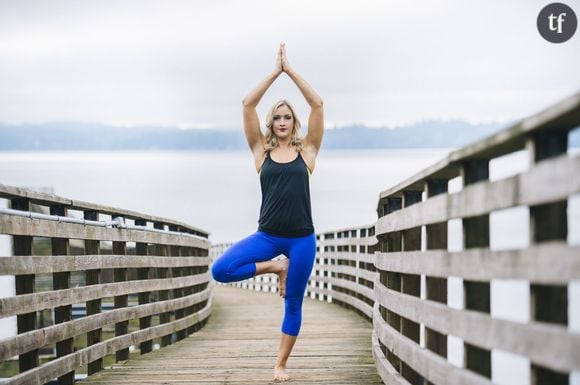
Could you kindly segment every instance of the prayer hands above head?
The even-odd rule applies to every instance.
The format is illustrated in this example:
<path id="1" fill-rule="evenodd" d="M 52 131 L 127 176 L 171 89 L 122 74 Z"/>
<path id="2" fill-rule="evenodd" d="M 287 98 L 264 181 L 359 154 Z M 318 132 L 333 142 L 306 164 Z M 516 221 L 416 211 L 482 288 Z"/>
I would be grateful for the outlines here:
<path id="1" fill-rule="evenodd" d="M 275 67 L 275 74 L 278 75 L 282 73 L 284 71 L 282 63 L 282 44 L 281 44 L 278 50 L 277 55 Z"/>
<path id="2" fill-rule="evenodd" d="M 282 70 L 287 73 L 289 72 L 290 68 L 286 54 L 285 45 L 285 43 L 281 43 L 280 46 L 281 56 L 281 60 Z"/>

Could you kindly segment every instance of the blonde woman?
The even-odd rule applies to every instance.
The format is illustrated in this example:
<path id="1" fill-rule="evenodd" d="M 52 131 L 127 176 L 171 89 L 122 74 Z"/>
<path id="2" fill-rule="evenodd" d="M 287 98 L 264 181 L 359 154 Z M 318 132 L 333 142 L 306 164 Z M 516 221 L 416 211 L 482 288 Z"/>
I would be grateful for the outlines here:
<path id="1" fill-rule="evenodd" d="M 286 57 L 285 45 L 281 44 L 278 51 L 275 70 L 256 86 L 243 100 L 243 111 L 244 131 L 260 177 L 262 197 L 258 230 L 254 233 L 231 246 L 212 266 L 212 274 L 215 280 L 222 282 L 230 282 L 242 280 L 265 273 L 276 273 L 279 278 L 279 291 L 285 302 L 285 310 L 281 330 L 280 348 L 274 371 L 274 381 L 287 381 L 286 365 L 300 330 L 302 318 L 302 304 L 306 287 L 315 260 L 316 244 L 314 228 L 312 221 L 309 182 L 322 141 L 324 128 L 323 119 L 323 103 L 321 98 L 308 83 L 291 68 Z M 282 100 L 274 104 L 268 113 L 266 120 L 267 134 L 261 132 L 256 107 L 269 87 L 282 73 L 286 73 L 299 89 L 311 109 L 308 124 L 308 134 L 302 138 L 300 131 L 300 123 L 293 107 L 288 101 Z M 285 259 L 271 260 L 281 254 L 286 255 Z"/>

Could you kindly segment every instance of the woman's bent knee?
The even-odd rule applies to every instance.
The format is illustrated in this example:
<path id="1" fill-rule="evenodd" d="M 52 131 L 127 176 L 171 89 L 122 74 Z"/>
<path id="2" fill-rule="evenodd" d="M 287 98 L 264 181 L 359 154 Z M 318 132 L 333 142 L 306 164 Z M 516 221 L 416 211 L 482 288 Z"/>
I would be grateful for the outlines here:
<path id="1" fill-rule="evenodd" d="M 231 277 L 228 273 L 226 269 L 222 265 L 218 263 L 214 263 L 214 264 L 211 269 L 211 273 L 214 280 L 218 282 L 225 283 L 227 283 L 231 281 Z"/>

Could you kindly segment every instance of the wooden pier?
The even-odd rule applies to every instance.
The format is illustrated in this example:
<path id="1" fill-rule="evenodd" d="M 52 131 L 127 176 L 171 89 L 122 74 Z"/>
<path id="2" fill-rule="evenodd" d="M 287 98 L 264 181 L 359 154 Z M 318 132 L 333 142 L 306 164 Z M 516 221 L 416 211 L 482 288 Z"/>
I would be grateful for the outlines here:
<path id="1" fill-rule="evenodd" d="M 118 384 L 229 384 L 236 385 L 272 383 L 273 369 L 277 354 L 280 334 L 280 326 L 283 313 L 283 300 L 276 294 L 241 290 L 220 285 L 213 288 L 212 314 L 207 324 L 200 331 L 173 345 L 122 363 L 115 364 L 111 369 L 89 377 L 84 383 L 93 385 Z M 371 351 L 372 324 L 357 315 L 338 306 L 305 298 L 302 331 L 287 365 L 292 384 L 383 384 L 376 370 Z"/>

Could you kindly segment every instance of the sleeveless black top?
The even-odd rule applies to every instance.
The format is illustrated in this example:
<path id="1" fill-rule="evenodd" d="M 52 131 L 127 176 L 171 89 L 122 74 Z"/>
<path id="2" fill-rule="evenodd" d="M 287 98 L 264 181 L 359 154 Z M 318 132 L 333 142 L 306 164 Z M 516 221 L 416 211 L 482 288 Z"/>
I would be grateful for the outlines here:
<path id="1" fill-rule="evenodd" d="M 262 196 L 258 230 L 282 237 L 300 237 L 308 235 L 314 232 L 312 220 L 309 184 L 309 170 L 300 153 L 293 161 L 286 163 L 278 163 L 270 158 L 270 154 L 268 151 L 260 172 L 260 180 Z"/>

